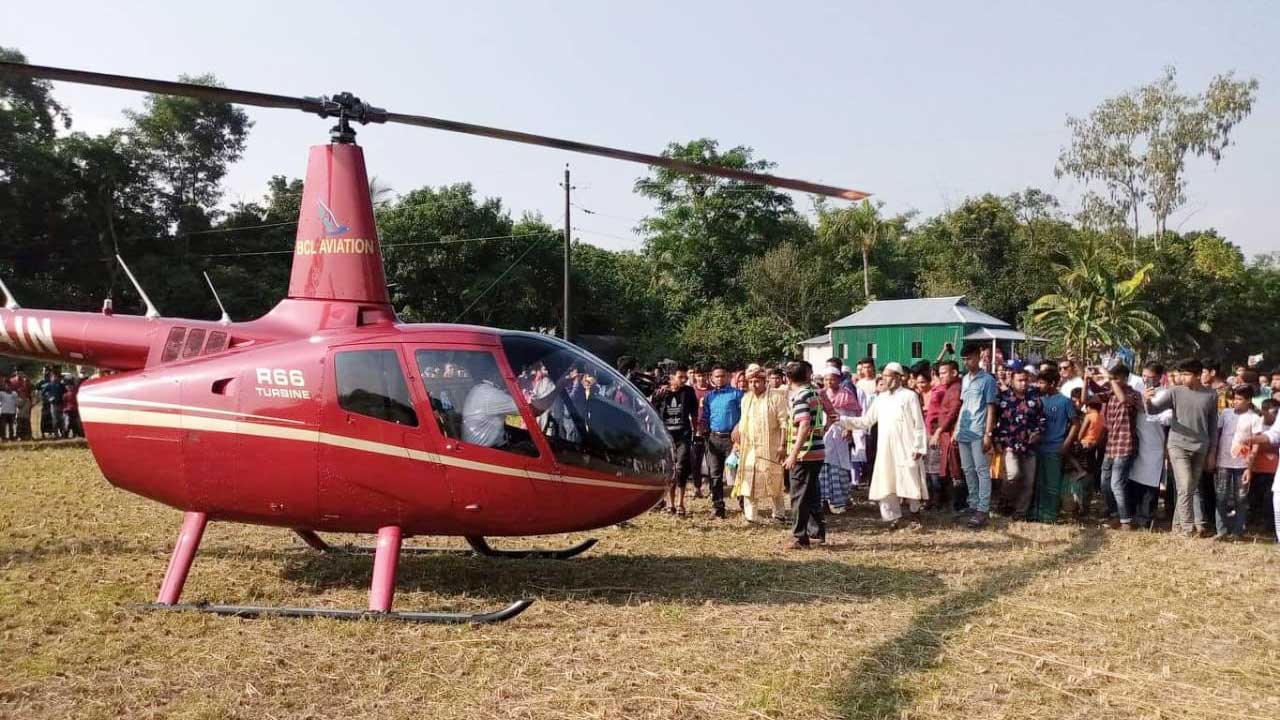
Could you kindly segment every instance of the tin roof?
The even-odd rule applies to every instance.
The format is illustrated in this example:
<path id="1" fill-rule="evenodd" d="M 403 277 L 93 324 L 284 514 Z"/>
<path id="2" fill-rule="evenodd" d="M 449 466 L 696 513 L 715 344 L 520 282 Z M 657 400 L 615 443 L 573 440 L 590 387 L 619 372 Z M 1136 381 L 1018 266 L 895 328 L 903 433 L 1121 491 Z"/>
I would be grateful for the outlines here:
<path id="1" fill-rule="evenodd" d="M 799 345 L 806 346 L 812 346 L 829 345 L 831 342 L 831 333 L 827 333 L 822 335 L 807 339 L 800 342 Z"/>
<path id="2" fill-rule="evenodd" d="M 859 311 L 833 322 L 825 327 L 835 328 L 867 327 L 928 324 L 954 324 L 959 323 L 1001 328 L 1010 328 L 1009 324 L 995 317 L 979 311 L 968 305 L 963 295 L 950 297 L 872 301 Z"/>
<path id="3" fill-rule="evenodd" d="M 1023 341 L 1029 339 L 1026 335 L 1015 330 L 1003 328 L 991 328 L 983 327 L 964 336 L 963 340 L 1006 340 Z"/>

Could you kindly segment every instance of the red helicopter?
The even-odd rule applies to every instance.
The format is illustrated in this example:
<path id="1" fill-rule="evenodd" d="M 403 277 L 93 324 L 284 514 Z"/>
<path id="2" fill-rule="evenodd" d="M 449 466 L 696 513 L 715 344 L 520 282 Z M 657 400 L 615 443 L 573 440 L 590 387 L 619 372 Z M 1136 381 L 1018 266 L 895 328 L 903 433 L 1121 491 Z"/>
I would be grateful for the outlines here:
<path id="1" fill-rule="evenodd" d="M 416 535 L 463 536 L 478 555 L 571 558 L 595 544 L 594 538 L 563 550 L 496 550 L 484 538 L 576 532 L 621 522 L 651 508 L 662 494 L 672 445 L 659 417 L 640 392 L 607 364 L 572 344 L 541 334 L 462 325 L 399 323 L 388 296 L 363 155 L 351 123 L 401 123 L 525 143 L 855 200 L 867 195 L 858 191 L 443 119 L 386 112 L 346 92 L 332 97 L 302 98 L 0 61 L 0 73 L 306 112 L 337 119 L 328 144 L 311 147 L 287 297 L 263 317 L 246 323 L 162 318 L 126 267 L 148 309 L 144 316 L 47 310 L 23 309 L 1 282 L 5 305 L 0 311 L 0 348 L 5 354 L 98 367 L 116 372 L 85 383 L 79 395 L 80 414 L 93 457 L 111 484 L 184 511 L 182 527 L 155 603 L 139 607 L 244 616 L 373 617 L 444 623 L 498 622 L 516 616 L 531 604 L 525 599 L 491 613 L 392 612 L 398 558 L 402 552 L 436 550 L 400 547 L 403 538 Z M 181 592 L 206 526 L 211 519 L 290 528 L 316 550 L 335 551 L 317 532 L 377 533 L 368 610 L 178 604 Z"/>

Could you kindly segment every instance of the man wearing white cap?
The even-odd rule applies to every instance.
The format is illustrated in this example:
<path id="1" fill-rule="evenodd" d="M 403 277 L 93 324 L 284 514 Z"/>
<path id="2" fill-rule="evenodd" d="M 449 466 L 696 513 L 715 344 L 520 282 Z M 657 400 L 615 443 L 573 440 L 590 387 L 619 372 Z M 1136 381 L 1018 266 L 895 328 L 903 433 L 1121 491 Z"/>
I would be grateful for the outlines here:
<path id="1" fill-rule="evenodd" d="M 783 481 L 783 461 L 786 455 L 785 436 L 788 420 L 788 408 L 785 396 L 771 391 L 764 371 L 758 364 L 752 364 L 745 371 L 749 390 L 741 401 L 741 417 L 733 433 L 733 442 L 740 459 L 733 495 L 742 499 L 745 519 L 750 523 L 757 522 L 759 509 L 771 508 L 775 521 L 786 522 Z"/>
<path id="2" fill-rule="evenodd" d="M 893 530 L 900 526 L 902 516 L 901 502 L 906 499 L 911 513 L 911 529 L 924 529 L 920 511 L 921 501 L 928 498 L 923 461 L 928 449 L 924 421 L 918 395 L 903 386 L 904 370 L 900 364 L 891 361 L 882 370 L 884 390 L 861 417 L 840 418 L 841 425 L 849 429 L 868 429 L 875 424 L 880 456 L 875 466 L 869 491 L 869 498 L 879 503 L 882 517 Z"/>

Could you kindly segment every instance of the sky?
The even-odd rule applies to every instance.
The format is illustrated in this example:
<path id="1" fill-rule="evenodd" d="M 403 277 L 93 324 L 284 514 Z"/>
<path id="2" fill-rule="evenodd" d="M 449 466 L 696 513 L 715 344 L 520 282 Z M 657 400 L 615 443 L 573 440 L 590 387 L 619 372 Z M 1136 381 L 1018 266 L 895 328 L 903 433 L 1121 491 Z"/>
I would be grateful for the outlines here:
<path id="1" fill-rule="evenodd" d="M 968 196 L 1037 187 L 1059 196 L 1066 211 L 1077 209 L 1081 187 L 1053 173 L 1058 152 L 1069 140 L 1066 117 L 1086 114 L 1102 100 L 1158 78 L 1163 66 L 1174 65 L 1183 91 L 1199 92 L 1214 75 L 1231 71 L 1262 83 L 1253 113 L 1238 128 L 1220 166 L 1201 158 L 1188 164 L 1188 204 L 1169 220 L 1170 229 L 1216 228 L 1250 254 L 1280 250 L 1277 172 L 1280 155 L 1280 2 L 1246 2 L 876 2 L 455 2 L 89 2 L 69 0 L 51 6 L 23 1 L 6 7 L 0 45 L 19 48 L 34 63 L 164 79 L 212 71 L 227 87 L 310 97 L 347 90 L 393 112 L 423 114 L 656 153 L 671 142 L 711 136 L 727 147 L 746 145 L 777 165 L 775 173 L 869 191 L 892 213 L 914 210 L 928 216 L 956 206 Z M 640 165 L 411 127 L 386 125 L 359 129 L 370 173 L 397 192 L 469 180 L 481 195 L 500 197 L 515 216 L 529 210 L 562 227 L 562 171 L 570 163 L 575 190 L 572 226 L 580 240 L 611 249 L 640 248 L 635 226 L 654 206 L 631 191 Z M 247 151 L 226 178 L 226 201 L 258 199 L 273 174 L 304 175 L 307 145 L 327 143 L 329 122 L 297 111 L 249 108 L 253 121 Z M 122 110 L 142 103 L 134 92 L 56 84 L 55 95 L 72 113 L 75 129 L 93 133 L 123 124 Z M 797 208 L 809 210 L 809 199 L 797 195 Z"/>

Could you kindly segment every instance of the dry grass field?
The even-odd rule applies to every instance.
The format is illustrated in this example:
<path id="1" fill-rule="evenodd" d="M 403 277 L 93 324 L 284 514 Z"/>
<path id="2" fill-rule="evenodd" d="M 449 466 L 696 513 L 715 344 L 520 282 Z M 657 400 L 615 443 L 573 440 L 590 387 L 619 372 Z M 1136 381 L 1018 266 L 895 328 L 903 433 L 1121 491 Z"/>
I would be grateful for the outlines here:
<path id="1" fill-rule="evenodd" d="M 598 547 L 572 561 L 503 561 L 444 556 L 405 557 L 396 598 L 398 609 L 492 609 L 520 596 L 537 599 L 530 611 L 505 625 L 466 627 L 287 619 L 251 620 L 133 611 L 124 605 L 153 599 L 179 525 L 179 513 L 109 487 L 83 448 L 0 450 L 0 716 L 16 718 L 876 718 L 1280 718 L 1280 549 L 1268 543 L 1228 545 L 1149 534 L 1016 523 L 977 533 L 938 524 L 926 534 L 884 533 L 868 509 L 835 520 L 831 548 L 784 554 L 781 531 L 647 515 L 628 527 L 602 530 Z M 319 556 L 280 529 L 211 525 L 183 596 L 187 601 L 351 607 L 365 604 L 370 558 Z"/>

